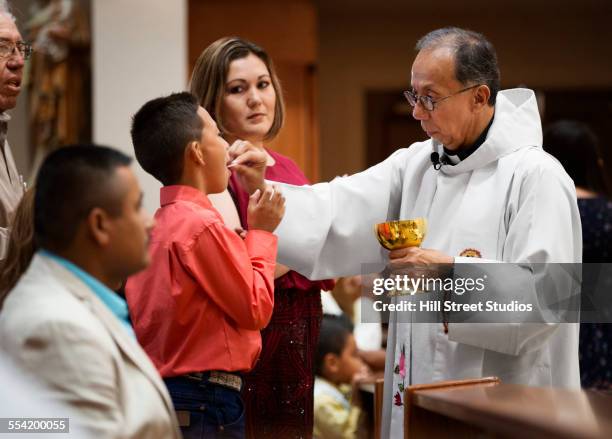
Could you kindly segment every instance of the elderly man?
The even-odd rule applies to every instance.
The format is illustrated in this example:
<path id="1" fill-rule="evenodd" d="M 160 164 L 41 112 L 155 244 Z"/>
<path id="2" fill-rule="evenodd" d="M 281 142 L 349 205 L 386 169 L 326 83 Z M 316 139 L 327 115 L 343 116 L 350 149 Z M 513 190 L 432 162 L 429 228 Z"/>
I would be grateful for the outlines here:
<path id="1" fill-rule="evenodd" d="M 15 107 L 17 99 L 21 89 L 22 74 L 25 60 L 31 55 L 31 46 L 23 41 L 15 23 L 14 17 L 10 14 L 6 0 L 0 0 L 0 148 L 2 152 L 0 159 L 0 261 L 5 257 L 10 225 L 11 216 L 17 205 L 24 191 L 23 182 L 17 171 L 11 151 L 7 141 L 7 123 L 11 118 L 5 111 Z"/>
<path id="2" fill-rule="evenodd" d="M 366 262 L 383 267 L 388 257 L 373 237 L 373 224 L 388 220 L 427 217 L 430 226 L 422 246 L 390 252 L 391 263 L 454 264 L 455 273 L 467 267 L 470 260 L 524 263 L 573 262 L 581 261 L 581 230 L 573 184 L 557 161 L 542 150 L 541 125 L 534 93 L 526 89 L 499 91 L 499 74 L 494 47 L 480 34 L 456 28 L 444 28 L 429 33 L 417 43 L 418 53 L 412 67 L 411 90 L 404 93 L 416 118 L 431 139 L 397 151 L 385 161 L 361 173 L 310 187 L 282 186 L 287 205 L 286 215 L 276 232 L 279 237 L 279 261 L 311 278 L 326 278 L 357 273 Z M 389 332 L 385 380 L 383 437 L 401 437 L 404 386 L 435 381 L 496 375 L 506 382 L 543 386 L 578 387 L 577 325 L 536 323 L 459 324 L 397 323 L 393 314 Z M 486 294 L 536 303 L 540 293 L 539 284 L 530 269 L 512 266 L 512 283 L 495 282 Z M 262 159 L 256 152 L 236 150 L 234 166 L 250 189 L 260 186 Z M 477 264 L 481 266 L 500 267 L 495 264 Z"/>
<path id="3" fill-rule="evenodd" d="M 22 371 L 32 374 L 44 385 L 34 397 L 70 407 L 74 416 L 70 422 L 96 438 L 165 438 L 180 437 L 171 401 L 165 386 L 154 366 L 137 342 L 130 324 L 126 302 L 114 292 L 128 276 L 144 268 L 148 263 L 147 241 L 153 221 L 143 211 L 141 189 L 130 166 L 131 158 L 110 148 L 91 146 L 73 146 L 55 151 L 46 158 L 37 176 L 34 210 L 34 234 L 40 248 L 27 270 L 7 297 L 0 315 L 0 346 Z"/>

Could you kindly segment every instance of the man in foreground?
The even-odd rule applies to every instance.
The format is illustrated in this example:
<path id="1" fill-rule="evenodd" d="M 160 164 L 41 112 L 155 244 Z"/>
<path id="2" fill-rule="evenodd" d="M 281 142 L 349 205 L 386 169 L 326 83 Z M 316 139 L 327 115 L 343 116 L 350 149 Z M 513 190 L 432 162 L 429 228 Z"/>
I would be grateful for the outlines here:
<path id="1" fill-rule="evenodd" d="M 180 437 L 169 395 L 157 371 L 137 342 L 129 322 L 126 302 L 114 292 L 128 276 L 142 269 L 148 264 L 147 241 L 152 222 L 142 209 L 142 194 L 137 180 L 130 166 L 131 158 L 109 148 L 93 146 L 74 146 L 57 150 L 48 156 L 38 173 L 34 207 L 34 234 L 39 249 L 27 270 L 7 297 L 0 315 L 0 346 L 20 369 L 38 378 L 44 386 L 34 397 L 70 407 L 75 415 L 70 421 L 93 436 L 103 438 L 135 438 Z"/>

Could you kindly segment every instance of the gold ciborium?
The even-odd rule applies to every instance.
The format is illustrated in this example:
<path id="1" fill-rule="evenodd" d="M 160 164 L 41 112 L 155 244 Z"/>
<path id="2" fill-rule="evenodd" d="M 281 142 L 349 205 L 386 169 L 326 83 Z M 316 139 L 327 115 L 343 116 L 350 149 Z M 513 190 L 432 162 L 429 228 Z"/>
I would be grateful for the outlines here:
<path id="1" fill-rule="evenodd" d="M 391 221 L 380 223 L 375 225 L 375 234 L 380 244 L 385 248 L 389 250 L 401 249 L 402 248 L 420 246 L 427 232 L 427 220 L 424 218 L 418 218 L 414 219 Z"/>
<path id="2" fill-rule="evenodd" d="M 427 232 L 427 222 L 425 218 L 415 218 L 417 219 L 391 221 L 380 223 L 375 225 L 375 234 L 380 244 L 385 248 L 389 250 L 393 250 L 410 247 L 416 247 L 420 246 Z M 424 292 L 419 289 L 395 290 L 388 292 L 389 296 L 413 295 Z"/>

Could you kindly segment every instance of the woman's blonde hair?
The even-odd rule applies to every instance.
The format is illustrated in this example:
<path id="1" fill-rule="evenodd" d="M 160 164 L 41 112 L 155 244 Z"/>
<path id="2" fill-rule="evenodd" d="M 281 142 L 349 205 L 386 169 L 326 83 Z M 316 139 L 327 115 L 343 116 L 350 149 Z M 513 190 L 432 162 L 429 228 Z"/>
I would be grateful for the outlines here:
<path id="1" fill-rule="evenodd" d="M 222 133 L 227 133 L 221 113 L 221 106 L 225 91 L 225 85 L 230 64 L 234 60 L 243 58 L 252 53 L 264 62 L 269 72 L 276 95 L 275 113 L 273 122 L 264 140 L 273 139 L 278 133 L 283 125 L 285 110 L 281 87 L 273 65 L 272 61 L 264 49 L 249 41 L 236 37 L 225 37 L 214 42 L 201 53 L 195 64 L 190 81 L 190 91 L 198 100 L 203 108 L 207 110 L 216 123 Z"/>
<path id="2" fill-rule="evenodd" d="M 12 227 L 9 236 L 6 258 L 0 265 L 0 309 L 5 298 L 8 293 L 15 285 L 21 276 L 27 269 L 33 257 L 36 247 L 34 240 L 34 188 L 30 188 L 23 196 L 14 214 L 12 222 Z"/>

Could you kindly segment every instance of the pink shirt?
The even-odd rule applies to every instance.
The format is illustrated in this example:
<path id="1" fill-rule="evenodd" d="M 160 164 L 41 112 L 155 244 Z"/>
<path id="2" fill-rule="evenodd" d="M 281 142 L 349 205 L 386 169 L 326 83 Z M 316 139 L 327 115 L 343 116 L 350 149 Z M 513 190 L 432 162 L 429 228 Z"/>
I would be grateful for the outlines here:
<path id="1" fill-rule="evenodd" d="M 253 367 L 261 351 L 261 338 L 259 330 L 265 327 L 271 318 L 274 301 L 274 273 L 277 245 L 277 239 L 273 234 L 259 230 L 250 230 L 244 240 L 224 225 L 222 218 L 202 192 L 187 186 L 166 186 L 160 192 L 161 207 L 155 214 L 156 225 L 153 231 L 150 245 L 151 263 L 147 269 L 129 278 L 126 287 L 126 295 L 137 338 L 163 377 L 167 377 L 208 370 L 247 371 Z"/>

